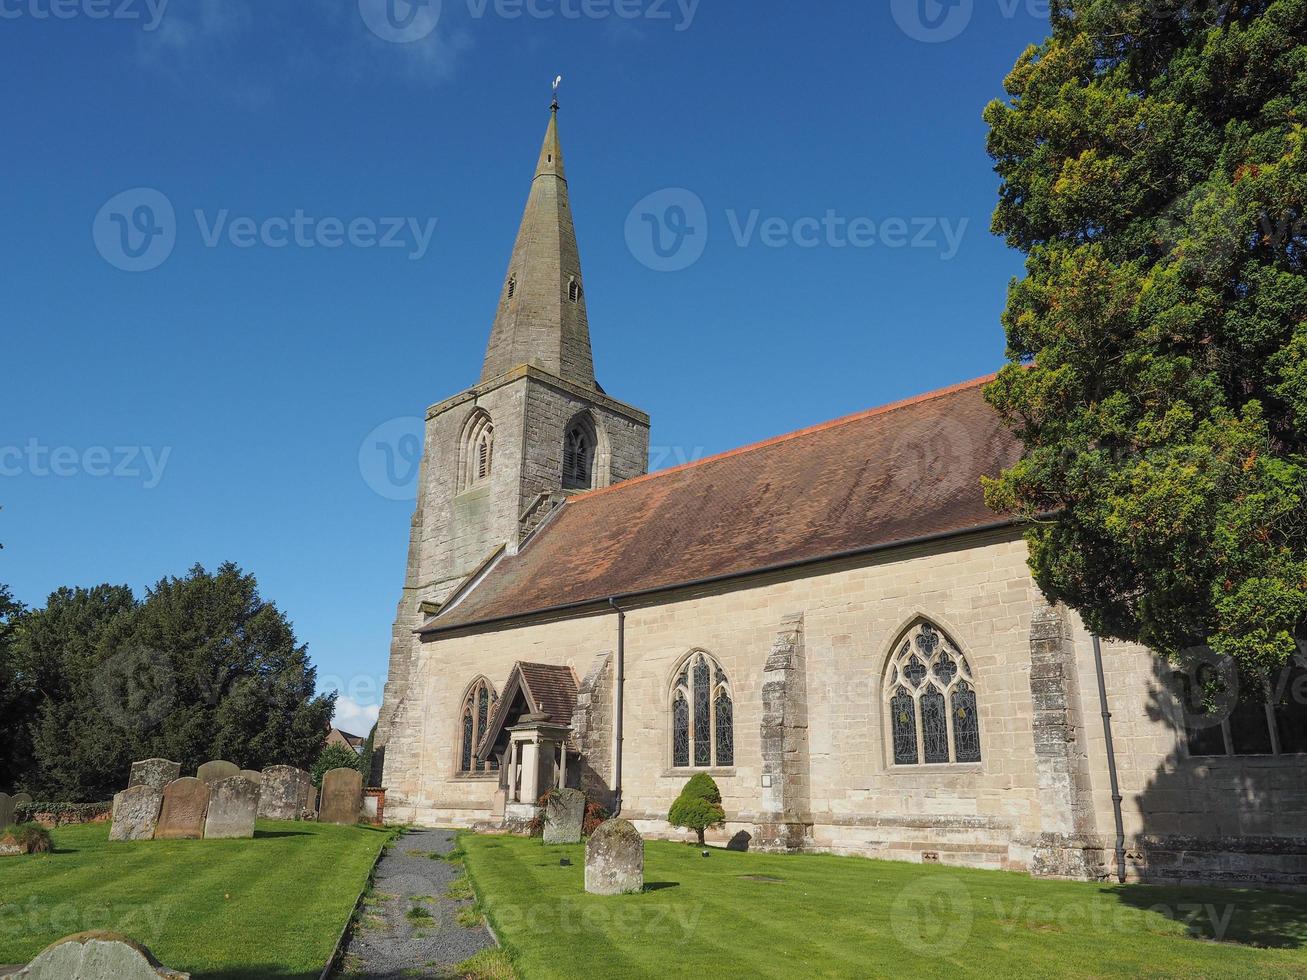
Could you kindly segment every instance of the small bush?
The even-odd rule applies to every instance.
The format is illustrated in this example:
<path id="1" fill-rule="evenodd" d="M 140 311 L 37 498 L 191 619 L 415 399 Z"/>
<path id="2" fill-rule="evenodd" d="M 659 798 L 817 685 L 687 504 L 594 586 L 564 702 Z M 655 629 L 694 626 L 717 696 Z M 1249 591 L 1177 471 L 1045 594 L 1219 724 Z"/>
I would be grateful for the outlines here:
<path id="1" fill-rule="evenodd" d="M 323 778 L 327 772 L 339 768 L 355 769 L 363 774 L 366 785 L 369 775 L 364 768 L 364 759 L 358 752 L 340 745 L 329 745 L 322 750 L 311 769 L 311 775 L 314 786 L 321 788 Z"/>
<path id="2" fill-rule="evenodd" d="M 583 836 L 590 837 L 611 815 L 610 811 L 596 801 L 587 800 L 584 816 L 582 832 Z"/>
<path id="3" fill-rule="evenodd" d="M 720 792 L 714 780 L 707 773 L 698 773 L 691 778 L 669 810 L 668 822 L 675 826 L 696 831 L 699 845 L 704 845 L 705 829 L 723 824 L 725 817 Z"/>
<path id="4" fill-rule="evenodd" d="M 53 852 L 52 838 L 48 830 L 39 824 L 33 823 L 24 823 L 7 829 L 4 836 L 12 839 L 32 854 Z"/>

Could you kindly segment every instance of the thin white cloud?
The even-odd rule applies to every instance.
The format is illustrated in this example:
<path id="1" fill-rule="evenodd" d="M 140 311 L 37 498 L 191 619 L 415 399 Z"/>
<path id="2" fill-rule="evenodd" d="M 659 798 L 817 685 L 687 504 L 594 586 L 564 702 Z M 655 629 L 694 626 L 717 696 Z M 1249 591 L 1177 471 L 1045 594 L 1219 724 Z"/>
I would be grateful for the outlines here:
<path id="1" fill-rule="evenodd" d="M 333 726 L 351 734 L 366 736 L 378 719 L 380 706 L 362 704 L 343 694 L 338 698 L 333 719 Z"/>

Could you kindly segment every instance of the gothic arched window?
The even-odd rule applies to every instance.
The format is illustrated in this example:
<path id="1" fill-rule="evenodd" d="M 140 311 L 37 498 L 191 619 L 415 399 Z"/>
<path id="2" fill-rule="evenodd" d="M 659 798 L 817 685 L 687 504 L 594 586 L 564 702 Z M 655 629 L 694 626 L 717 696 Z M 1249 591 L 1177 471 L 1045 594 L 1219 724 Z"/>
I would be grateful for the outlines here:
<path id="1" fill-rule="evenodd" d="M 597 440 L 595 428 L 587 413 L 575 419 L 568 428 L 564 438 L 562 476 L 562 485 L 564 489 L 591 489 L 594 485 L 594 476 Z"/>
<path id="2" fill-rule="evenodd" d="M 712 657 L 701 651 L 695 651 L 683 663 L 673 683 L 671 695 L 671 724 L 672 766 L 676 768 L 700 768 L 729 767 L 734 765 L 733 699 L 729 682 L 722 668 Z"/>
<path id="3" fill-rule="evenodd" d="M 580 299 L 582 290 L 579 281 L 574 277 L 569 280 L 569 300 L 574 304 L 578 303 Z"/>
<path id="4" fill-rule="evenodd" d="M 509 299 L 512 299 L 515 295 L 517 287 L 517 280 L 515 275 L 509 277 L 507 288 L 507 295 Z"/>
<path id="5" fill-rule="evenodd" d="M 973 763 L 981 761 L 981 754 L 976 692 L 969 662 L 949 638 L 929 622 L 920 622 L 898 642 L 891 658 L 884 687 L 894 765 Z"/>
<path id="6" fill-rule="evenodd" d="M 465 425 L 460 456 L 460 490 L 469 489 L 487 481 L 490 477 L 493 459 L 494 426 L 488 414 L 481 410 L 476 410 Z"/>
<path id="7" fill-rule="evenodd" d="M 459 759 L 458 772 L 463 773 L 481 773 L 498 771 L 498 761 L 493 758 L 479 765 L 475 760 L 476 750 L 485 732 L 496 701 L 494 690 L 485 678 L 479 678 L 469 688 L 464 698 L 459 718 Z"/>

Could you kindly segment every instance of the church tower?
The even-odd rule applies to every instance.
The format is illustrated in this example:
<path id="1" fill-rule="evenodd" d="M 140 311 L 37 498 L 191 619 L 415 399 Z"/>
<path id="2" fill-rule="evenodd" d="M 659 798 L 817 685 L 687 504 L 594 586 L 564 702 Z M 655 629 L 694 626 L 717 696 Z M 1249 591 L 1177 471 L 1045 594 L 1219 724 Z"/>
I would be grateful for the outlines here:
<path id="1" fill-rule="evenodd" d="M 416 723 L 422 706 L 409 698 L 409 683 L 419 643 L 415 631 L 451 600 L 463 584 L 503 553 L 514 554 L 551 511 L 572 494 L 639 476 L 647 472 L 649 419 L 645 413 L 609 397 L 596 382 L 586 308 L 586 292 L 569 200 L 555 100 L 499 299 L 479 384 L 428 409 L 417 503 L 411 526 L 406 578 L 393 628 L 389 672 L 377 733 L 373 783 L 381 779 L 385 745 L 406 726 Z"/>

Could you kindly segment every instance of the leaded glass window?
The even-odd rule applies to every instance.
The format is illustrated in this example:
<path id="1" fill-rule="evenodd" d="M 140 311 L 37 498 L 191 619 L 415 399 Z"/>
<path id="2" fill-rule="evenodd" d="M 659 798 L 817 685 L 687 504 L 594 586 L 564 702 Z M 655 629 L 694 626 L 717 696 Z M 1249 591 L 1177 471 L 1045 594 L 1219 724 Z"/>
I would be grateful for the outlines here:
<path id="1" fill-rule="evenodd" d="M 885 679 L 886 702 L 894 765 L 973 763 L 981 761 L 980 735 L 976 692 L 969 662 L 943 632 L 929 622 L 921 622 L 896 646 L 898 652 L 891 658 Z"/>
<path id="2" fill-rule="evenodd" d="M 481 764 L 475 760 L 475 755 L 481 741 L 484 737 L 495 705 L 495 694 L 488 681 L 481 677 L 470 686 L 464 698 L 459 745 L 459 771 L 463 773 L 483 773 L 498 770 L 498 761 L 493 759 Z"/>
<path id="3" fill-rule="evenodd" d="M 696 650 L 677 673 L 673 686 L 671 701 L 672 728 L 671 739 L 673 768 L 706 768 L 734 765 L 734 706 L 729 680 L 719 664 L 708 654 Z"/>

